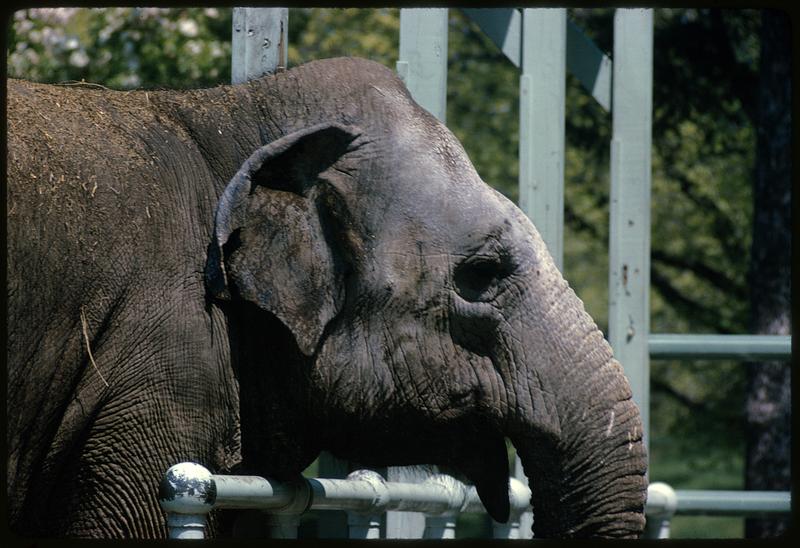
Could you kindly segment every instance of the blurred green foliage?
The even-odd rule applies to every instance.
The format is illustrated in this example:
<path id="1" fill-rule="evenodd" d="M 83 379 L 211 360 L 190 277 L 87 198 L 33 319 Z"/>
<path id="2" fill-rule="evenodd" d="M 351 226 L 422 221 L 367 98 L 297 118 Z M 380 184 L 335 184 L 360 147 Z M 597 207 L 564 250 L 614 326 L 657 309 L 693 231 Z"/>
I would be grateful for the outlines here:
<path id="1" fill-rule="evenodd" d="M 759 11 L 751 10 L 656 9 L 655 22 L 652 202 L 651 332 L 658 333 L 746 333 L 748 311 L 748 265 L 752 219 L 751 183 L 754 163 Z M 9 30 L 8 71 L 11 76 L 51 82 L 83 79 L 113 88 L 152 87 L 186 88 L 227 83 L 230 73 L 231 9 L 92 8 L 27 9 L 14 14 Z M 656 362 L 651 365 L 651 479 L 668 481 L 676 488 L 742 488 L 744 370 L 735 362 Z M 519 70 L 457 9 L 449 10 L 447 121 L 484 179 L 513 200 L 517 198 Z M 565 275 L 601 328 L 607 332 L 609 158 L 610 118 L 571 75 L 566 86 L 565 235 Z M 394 68 L 398 55 L 399 9 L 290 9 L 289 66 L 324 57 L 363 56 Z M 613 50 L 613 9 L 569 9 L 569 16 L 606 52 Z M 674 523 L 673 536 L 741 536 L 741 521 L 682 517 Z"/>
<path id="2" fill-rule="evenodd" d="M 229 79 L 231 62 L 230 56 L 231 10 L 211 8 L 162 9 L 156 8 L 54 8 L 37 8 L 15 12 L 9 30 L 8 72 L 10 76 L 48 82 L 78 81 L 83 79 L 116 89 L 147 88 L 182 88 L 214 85 Z"/>

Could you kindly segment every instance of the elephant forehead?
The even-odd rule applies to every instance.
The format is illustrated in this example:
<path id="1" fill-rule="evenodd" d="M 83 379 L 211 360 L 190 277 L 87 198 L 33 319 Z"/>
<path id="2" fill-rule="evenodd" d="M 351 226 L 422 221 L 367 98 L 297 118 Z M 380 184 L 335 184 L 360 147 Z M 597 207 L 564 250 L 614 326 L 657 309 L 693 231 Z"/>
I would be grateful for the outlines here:
<path id="1" fill-rule="evenodd" d="M 464 152 L 452 136 L 433 133 L 442 138 L 427 142 L 418 135 L 401 138 L 394 149 L 390 167 L 381 186 L 385 193 L 378 192 L 384 202 L 380 220 L 391 221 L 393 230 L 403 224 L 411 224 L 437 230 L 463 226 L 472 221 L 497 221 L 503 214 L 505 207 L 488 185 L 482 181 Z"/>
<path id="2" fill-rule="evenodd" d="M 469 183 L 427 183 L 416 178 L 407 186 L 408 190 L 397 197 L 380 217 L 382 240 L 397 243 L 395 251 L 416 254 L 446 253 L 453 254 L 467 253 L 482 245 L 489 237 L 497 237 L 509 229 L 509 217 L 506 204 L 502 203 L 491 189 L 476 177 Z M 414 175 L 427 179 L 432 177 L 431 173 L 420 170 Z"/>
<path id="3" fill-rule="evenodd" d="M 455 136 L 433 116 L 410 102 L 402 107 L 408 110 L 398 124 L 377 132 L 372 127 L 360 159 L 370 167 L 361 170 L 362 177 L 351 182 L 348 200 L 352 211 L 367 234 L 368 245 L 378 256 L 390 251 L 396 257 L 430 257 L 437 254 L 464 254 L 481 245 L 489 235 L 501 233 L 511 217 L 507 200 L 481 180 Z"/>
<path id="4" fill-rule="evenodd" d="M 428 171 L 433 170 L 432 175 L 445 176 L 438 179 L 442 184 L 455 185 L 468 185 L 479 178 L 462 145 L 446 126 L 422 109 L 417 109 L 417 114 L 395 128 L 394 136 L 395 152 L 409 161 L 409 166 Z M 446 177 L 457 173 L 460 177 Z"/>

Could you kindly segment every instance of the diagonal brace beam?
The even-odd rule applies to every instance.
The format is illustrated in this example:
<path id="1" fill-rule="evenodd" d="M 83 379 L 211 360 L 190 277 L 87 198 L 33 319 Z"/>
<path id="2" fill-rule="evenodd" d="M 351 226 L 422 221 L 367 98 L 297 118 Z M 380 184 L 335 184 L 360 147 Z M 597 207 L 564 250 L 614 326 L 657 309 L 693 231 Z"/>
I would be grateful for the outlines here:
<path id="1" fill-rule="evenodd" d="M 612 61 L 604 52 L 597 47 L 591 39 L 584 34 L 578 26 L 568 20 L 567 25 L 566 57 L 568 70 L 575 75 L 584 87 L 606 111 L 611 111 L 611 87 Z M 480 28 L 516 67 L 522 67 L 522 19 L 520 11 L 514 8 L 463 8 L 462 11 L 477 24 Z"/>

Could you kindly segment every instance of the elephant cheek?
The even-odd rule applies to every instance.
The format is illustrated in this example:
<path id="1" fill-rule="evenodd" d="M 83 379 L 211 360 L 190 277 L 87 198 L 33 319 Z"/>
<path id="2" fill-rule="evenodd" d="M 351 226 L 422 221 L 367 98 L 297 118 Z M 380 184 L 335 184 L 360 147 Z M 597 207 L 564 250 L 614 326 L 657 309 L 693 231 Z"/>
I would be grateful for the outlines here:
<path id="1" fill-rule="evenodd" d="M 383 412 L 393 397 L 386 368 L 375 356 L 373 350 L 382 348 L 384 343 L 375 332 L 365 328 L 360 322 L 349 322 L 349 328 L 334 329 L 326 338 L 309 371 L 309 393 L 310 411 L 323 424 L 330 425 L 333 430 L 341 429 L 343 424 L 355 425 L 371 420 L 376 413 Z"/>

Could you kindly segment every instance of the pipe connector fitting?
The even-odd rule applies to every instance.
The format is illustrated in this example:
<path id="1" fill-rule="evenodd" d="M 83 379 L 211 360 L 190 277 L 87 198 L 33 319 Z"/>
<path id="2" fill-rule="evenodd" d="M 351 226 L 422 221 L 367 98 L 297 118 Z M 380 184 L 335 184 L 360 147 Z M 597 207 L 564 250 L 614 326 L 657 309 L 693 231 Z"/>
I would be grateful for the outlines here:
<path id="1" fill-rule="evenodd" d="M 380 474 L 372 470 L 363 469 L 351 472 L 347 477 L 346 480 L 358 481 L 367 484 L 374 494 L 372 501 L 366 501 L 362 509 L 357 512 L 366 513 L 372 515 L 379 515 L 386 511 L 386 509 L 391 499 L 390 493 L 385 480 Z"/>
<path id="2" fill-rule="evenodd" d="M 429 477 L 423 481 L 422 485 L 428 485 L 443 488 L 447 499 L 447 507 L 438 512 L 428 512 L 427 514 L 431 516 L 454 516 L 461 512 L 466 508 L 468 501 L 469 487 L 460 481 L 449 475 L 443 474 L 436 474 Z"/>
<path id="3" fill-rule="evenodd" d="M 309 509 L 312 503 L 313 496 L 311 487 L 308 481 L 302 477 L 298 477 L 292 481 L 281 484 L 276 484 L 276 490 L 286 490 L 291 496 L 290 500 L 286 505 L 269 510 L 270 514 L 285 516 L 296 516 L 298 517 Z"/>

